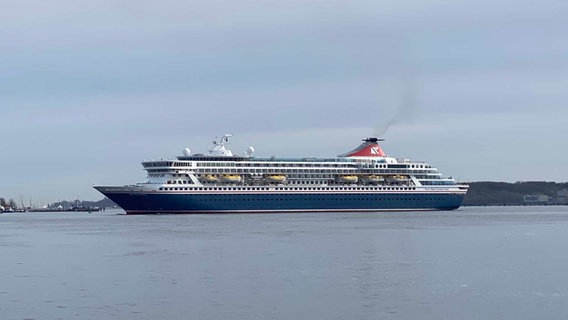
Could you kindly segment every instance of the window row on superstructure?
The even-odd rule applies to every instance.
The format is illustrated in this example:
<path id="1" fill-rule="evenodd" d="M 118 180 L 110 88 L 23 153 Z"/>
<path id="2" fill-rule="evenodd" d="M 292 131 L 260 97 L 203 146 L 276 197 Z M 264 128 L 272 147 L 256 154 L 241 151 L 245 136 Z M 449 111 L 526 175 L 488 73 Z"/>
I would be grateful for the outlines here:
<path id="1" fill-rule="evenodd" d="M 177 187 L 160 187 L 159 190 L 189 191 L 193 190 L 198 191 L 407 191 L 416 190 L 416 187 L 188 187 L 183 188 Z"/>
<path id="2" fill-rule="evenodd" d="M 421 184 L 425 186 L 431 185 L 429 186 L 436 185 L 455 185 L 455 182 L 452 180 L 441 180 L 439 181 L 420 181 Z"/>
<path id="3" fill-rule="evenodd" d="M 192 166 L 192 162 L 186 161 L 176 161 L 178 162 L 174 162 L 173 166 L 176 167 L 190 167 Z"/>
<path id="4" fill-rule="evenodd" d="M 286 170 L 303 170 L 301 168 L 314 168 L 322 170 L 331 169 L 331 170 L 338 169 L 358 170 L 365 171 L 373 170 L 373 172 L 378 172 L 374 169 L 381 169 L 387 171 L 378 171 L 387 173 L 389 172 L 402 173 L 410 172 L 425 173 L 435 169 L 426 164 L 365 164 L 362 166 L 356 163 L 320 163 L 298 162 L 271 162 L 267 163 L 257 162 L 197 162 L 195 166 L 200 167 L 218 168 L 220 167 L 232 170 L 238 168 L 243 168 L 243 170 L 256 170 L 256 168 L 264 168 L 263 170 L 278 168 L 288 168 L 280 170 L 283 172 L 291 172 Z M 143 168 L 161 168 L 163 169 L 147 169 L 148 171 L 157 172 L 166 172 L 169 170 L 164 168 L 192 168 L 192 162 L 186 161 L 158 161 L 154 162 L 143 162 Z"/>
<path id="5" fill-rule="evenodd" d="M 191 180 L 168 180 L 167 179 L 166 184 L 193 184 Z"/>
<path id="6" fill-rule="evenodd" d="M 290 177 L 297 175 L 327 175 L 324 177 L 330 177 L 331 175 L 348 174 L 371 174 L 392 175 L 401 174 L 414 176 L 418 179 L 438 179 L 441 175 L 437 170 L 433 169 L 430 171 L 419 170 L 415 171 L 395 169 L 366 169 L 362 170 L 352 169 L 279 169 L 272 168 L 252 169 L 243 168 L 239 169 L 231 168 L 205 168 L 187 171 L 189 172 L 199 174 L 251 174 L 285 174 Z M 177 171 L 165 169 L 147 169 L 149 177 L 162 177 L 166 174 L 175 174 Z"/>
<path id="7" fill-rule="evenodd" d="M 302 162 L 282 163 L 275 162 L 275 163 L 249 162 L 236 163 L 216 162 L 199 162 L 195 164 L 198 167 L 251 167 L 249 168 L 258 167 L 308 167 L 331 168 L 335 168 L 346 167 L 355 168 L 358 166 L 353 163 L 337 163 L 333 164 L 325 163 L 307 163 Z"/>
<path id="8" fill-rule="evenodd" d="M 443 179 L 440 173 L 436 175 L 416 175 L 414 176 L 415 178 L 420 180 L 425 179 Z"/>
<path id="9" fill-rule="evenodd" d="M 385 169 L 424 169 L 431 168 L 429 165 L 425 164 L 370 164 L 351 162 L 347 163 L 343 162 L 337 163 L 302 162 L 269 162 L 265 163 L 264 162 L 253 162 L 197 162 L 196 167 L 250 167 L 248 168 L 257 167 L 295 167 L 293 168 L 307 167 L 311 168 L 315 167 L 320 168 L 348 168 L 371 167 Z"/>
<path id="10" fill-rule="evenodd" d="M 150 161 L 148 162 L 144 162 L 142 163 L 143 167 L 171 167 L 174 165 L 174 161 Z"/>
<path id="11" fill-rule="evenodd" d="M 347 173 L 360 174 L 407 174 L 411 175 L 422 174 L 433 174 L 437 172 L 434 168 L 432 171 L 418 170 L 414 171 L 397 169 L 357 169 L 353 168 L 347 169 L 289 169 L 263 168 L 254 169 L 244 168 L 240 169 L 230 168 L 211 168 L 205 169 L 195 169 L 195 173 L 273 173 L 294 174 L 303 173 L 335 174 L 343 174 Z"/>

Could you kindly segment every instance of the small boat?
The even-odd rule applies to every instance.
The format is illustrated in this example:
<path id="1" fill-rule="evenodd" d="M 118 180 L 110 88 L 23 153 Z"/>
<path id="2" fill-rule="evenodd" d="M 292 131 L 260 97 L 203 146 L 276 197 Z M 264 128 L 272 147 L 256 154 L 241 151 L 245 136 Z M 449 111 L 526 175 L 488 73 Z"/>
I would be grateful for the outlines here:
<path id="1" fill-rule="evenodd" d="M 366 175 L 362 176 L 362 182 L 366 184 L 374 184 L 379 183 L 384 181 L 384 179 L 382 176 L 378 175 Z"/>
<path id="2" fill-rule="evenodd" d="M 284 175 L 280 175 L 275 174 L 271 175 L 267 175 L 265 176 L 265 180 L 270 183 L 282 183 L 286 181 L 286 176 Z"/>
<path id="3" fill-rule="evenodd" d="M 341 183 L 357 183 L 358 181 L 358 176 L 352 175 L 342 175 L 338 176 L 338 181 Z"/>
<path id="4" fill-rule="evenodd" d="M 239 175 L 223 174 L 225 175 L 221 175 L 220 178 L 223 182 L 233 183 L 237 183 L 242 181 L 242 177 Z"/>
<path id="5" fill-rule="evenodd" d="M 393 175 L 395 176 L 387 176 L 386 179 L 387 182 L 392 183 L 398 184 L 403 183 L 407 183 L 409 179 L 407 176 L 397 175 Z"/>
<path id="6" fill-rule="evenodd" d="M 213 183 L 218 181 L 219 179 L 217 175 L 208 174 L 203 176 L 202 177 L 201 179 L 205 182 Z"/>

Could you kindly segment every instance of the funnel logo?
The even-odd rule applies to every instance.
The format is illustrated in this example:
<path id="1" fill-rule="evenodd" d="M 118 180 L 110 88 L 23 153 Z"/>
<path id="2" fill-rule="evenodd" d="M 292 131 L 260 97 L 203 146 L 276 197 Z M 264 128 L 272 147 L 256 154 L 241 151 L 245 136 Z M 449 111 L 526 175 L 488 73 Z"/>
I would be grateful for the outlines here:
<path id="1" fill-rule="evenodd" d="M 375 155 L 379 153 L 378 148 L 379 147 L 371 147 L 371 154 L 374 154 Z"/>

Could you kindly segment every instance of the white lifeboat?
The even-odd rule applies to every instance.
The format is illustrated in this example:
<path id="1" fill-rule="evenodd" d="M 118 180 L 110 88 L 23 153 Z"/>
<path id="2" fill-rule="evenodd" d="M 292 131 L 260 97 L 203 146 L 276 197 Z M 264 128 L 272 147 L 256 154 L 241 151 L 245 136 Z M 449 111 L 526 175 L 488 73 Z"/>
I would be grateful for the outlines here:
<path id="1" fill-rule="evenodd" d="M 382 176 L 376 175 L 364 175 L 366 176 L 362 176 L 362 181 L 367 184 L 374 184 L 379 183 L 384 181 L 384 179 Z"/>
<path id="2" fill-rule="evenodd" d="M 357 183 L 358 181 L 358 176 L 354 175 L 342 175 L 338 176 L 338 181 L 341 183 Z"/>
<path id="3" fill-rule="evenodd" d="M 205 182 L 213 183 L 218 181 L 219 179 L 217 175 L 207 174 L 208 175 L 204 175 L 201 179 Z"/>
<path id="4" fill-rule="evenodd" d="M 271 175 L 267 175 L 265 176 L 265 180 L 270 183 L 282 183 L 286 181 L 286 177 L 285 175 L 273 174 Z"/>
<path id="5" fill-rule="evenodd" d="M 387 176 L 386 179 L 387 182 L 392 183 L 398 184 L 407 183 L 409 180 L 408 176 L 396 175 L 392 176 Z"/>
<path id="6" fill-rule="evenodd" d="M 242 181 L 242 177 L 240 175 L 224 174 L 220 176 L 220 180 L 224 182 L 231 183 L 237 183 Z"/>

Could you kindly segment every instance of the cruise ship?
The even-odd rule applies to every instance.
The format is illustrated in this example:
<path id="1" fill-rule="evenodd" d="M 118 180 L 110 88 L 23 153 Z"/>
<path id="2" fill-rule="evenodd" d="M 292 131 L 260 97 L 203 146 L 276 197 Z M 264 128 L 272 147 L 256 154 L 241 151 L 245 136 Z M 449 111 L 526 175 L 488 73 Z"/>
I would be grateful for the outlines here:
<path id="1" fill-rule="evenodd" d="M 315 212 L 399 211 L 414 210 L 452 210 L 460 207 L 468 189 L 467 185 L 457 183 L 450 177 L 445 177 L 435 168 L 424 162 L 415 162 L 405 158 L 394 158 L 387 155 L 378 143 L 384 139 L 369 137 L 353 150 L 333 158 L 276 158 L 258 158 L 254 156 L 254 147 L 249 147 L 243 154 L 237 155 L 227 148 L 231 134 L 226 134 L 215 139 L 207 154 L 192 154 L 189 148 L 184 149 L 183 154 L 171 160 L 148 161 L 142 162 L 143 169 L 147 171 L 146 181 L 132 185 L 118 186 L 93 186 L 99 191 L 124 209 L 127 214 L 258 213 Z"/>

